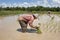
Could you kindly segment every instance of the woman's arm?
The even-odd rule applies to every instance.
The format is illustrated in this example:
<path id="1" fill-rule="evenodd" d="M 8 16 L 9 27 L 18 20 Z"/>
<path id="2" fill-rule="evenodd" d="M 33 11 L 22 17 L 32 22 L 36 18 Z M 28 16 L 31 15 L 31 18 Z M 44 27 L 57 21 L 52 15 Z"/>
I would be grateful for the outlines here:
<path id="1" fill-rule="evenodd" d="M 30 27 L 37 29 L 36 28 L 38 27 L 34 26 L 32 25 L 34 24 L 32 24 L 34 20 L 30 20 L 28 23 Z"/>

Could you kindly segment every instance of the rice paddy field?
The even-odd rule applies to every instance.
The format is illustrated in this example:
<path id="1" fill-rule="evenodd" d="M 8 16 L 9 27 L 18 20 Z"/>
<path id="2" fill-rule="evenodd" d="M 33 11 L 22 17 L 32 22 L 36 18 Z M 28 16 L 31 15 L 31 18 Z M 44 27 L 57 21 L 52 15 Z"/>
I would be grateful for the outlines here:
<path id="1" fill-rule="evenodd" d="M 39 26 L 40 30 L 42 33 L 41 34 L 37 34 L 35 29 L 34 29 L 30 27 L 29 26 L 28 24 L 28 28 L 26 33 L 22 33 L 21 30 L 21 28 L 17 20 L 18 16 L 18 14 L 21 15 L 23 13 L 27 13 L 29 12 L 16 11 L 0 11 L 0 40 L 60 40 L 60 12 L 50 12 L 52 13 L 51 16 L 51 17 L 46 14 L 47 12 L 46 11 L 42 12 L 37 12 L 33 11 L 32 13 L 38 13 L 39 15 L 38 19 L 33 22 L 34 27 L 35 26 Z M 41 13 L 41 14 L 40 15 L 40 13 Z M 31 29 L 32 29 L 32 30 L 31 31 Z"/>

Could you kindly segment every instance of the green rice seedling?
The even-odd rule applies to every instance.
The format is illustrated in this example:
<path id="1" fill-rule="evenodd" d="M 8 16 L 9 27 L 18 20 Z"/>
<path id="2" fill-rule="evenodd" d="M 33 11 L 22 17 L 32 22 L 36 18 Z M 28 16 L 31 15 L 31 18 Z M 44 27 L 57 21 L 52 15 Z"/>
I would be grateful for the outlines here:
<path id="1" fill-rule="evenodd" d="M 39 34 L 41 34 L 42 33 L 40 29 L 38 27 L 37 32 Z"/>
<path id="2" fill-rule="evenodd" d="M 47 25 L 47 32 L 50 28 L 52 31 L 51 27 L 54 26 L 54 17 L 55 16 L 51 17 L 51 19 Z"/>
<path id="3" fill-rule="evenodd" d="M 53 17 L 55 16 L 51 17 L 51 21 L 55 18 Z"/>

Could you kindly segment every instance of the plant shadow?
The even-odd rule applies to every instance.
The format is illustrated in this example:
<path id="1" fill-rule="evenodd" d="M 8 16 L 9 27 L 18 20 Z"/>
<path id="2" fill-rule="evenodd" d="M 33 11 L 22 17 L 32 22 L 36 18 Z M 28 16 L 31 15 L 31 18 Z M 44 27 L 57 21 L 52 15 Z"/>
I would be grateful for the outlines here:
<path id="1" fill-rule="evenodd" d="M 36 29 L 27 29 L 26 32 L 31 33 L 36 33 Z M 18 28 L 17 30 L 18 32 L 22 32 L 22 29 Z"/>

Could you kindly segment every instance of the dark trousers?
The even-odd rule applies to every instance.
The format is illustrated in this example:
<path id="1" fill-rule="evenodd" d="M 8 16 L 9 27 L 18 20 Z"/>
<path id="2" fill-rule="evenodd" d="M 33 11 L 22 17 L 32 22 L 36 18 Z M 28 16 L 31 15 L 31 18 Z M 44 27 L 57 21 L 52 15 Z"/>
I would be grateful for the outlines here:
<path id="1" fill-rule="evenodd" d="M 24 20 L 19 20 L 19 23 L 21 27 L 22 31 L 22 32 L 26 32 L 27 28 L 27 22 L 23 21 Z"/>

